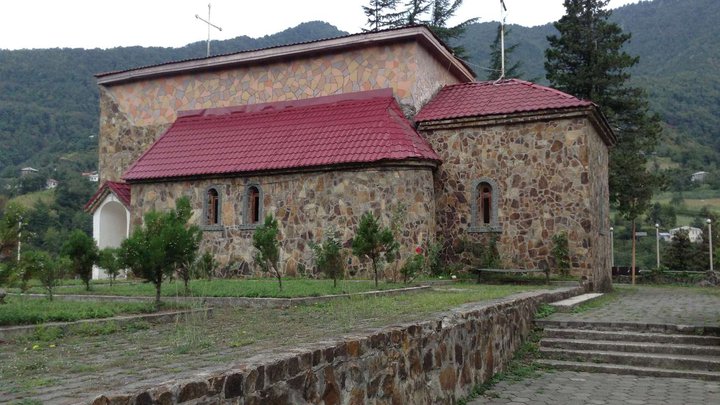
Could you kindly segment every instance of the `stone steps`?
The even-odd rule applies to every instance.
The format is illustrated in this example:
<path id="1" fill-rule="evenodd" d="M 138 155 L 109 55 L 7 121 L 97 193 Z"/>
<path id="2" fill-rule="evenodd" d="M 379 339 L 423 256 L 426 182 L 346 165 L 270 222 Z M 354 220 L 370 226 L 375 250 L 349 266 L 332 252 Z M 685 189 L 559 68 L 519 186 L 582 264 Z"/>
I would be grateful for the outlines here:
<path id="1" fill-rule="evenodd" d="M 698 379 L 709 381 L 720 381 L 720 372 L 708 371 L 682 370 L 675 370 L 660 368 L 628 366 L 613 364 L 577 362 L 557 360 L 541 359 L 536 361 L 541 365 L 557 369 L 588 372 L 606 373 L 615 374 L 628 374 L 642 376 L 676 378 Z"/>
<path id="2" fill-rule="evenodd" d="M 704 336 L 720 336 L 720 327 L 687 325 L 660 324 L 629 322 L 606 322 L 571 320 L 560 320 L 539 319 L 534 321 L 536 326 L 544 329 L 548 328 L 563 329 L 577 329 L 598 331 L 635 332 L 685 335 Z"/>
<path id="3" fill-rule="evenodd" d="M 544 329 L 544 336 L 548 338 L 610 341 L 629 342 L 643 342 L 671 344 L 679 344 L 709 346 L 720 346 L 720 337 L 714 336 L 679 334 L 624 331 L 601 330 L 546 327 Z"/>
<path id="4" fill-rule="evenodd" d="M 630 366 L 660 368 L 676 370 L 720 371 L 720 357 L 716 356 L 700 356 L 665 354 L 660 354 L 640 352 L 625 352 L 590 350 L 575 350 L 548 348 L 541 345 L 540 352 L 543 358 L 555 360 L 576 361 L 590 363 L 604 363 Z"/>
<path id="5" fill-rule="evenodd" d="M 598 293 L 586 293 L 563 300 L 548 304 L 560 312 L 571 312 L 575 308 L 582 304 L 590 301 L 600 297 L 604 294 Z"/>
<path id="6" fill-rule="evenodd" d="M 699 356 L 709 356 L 720 357 L 720 346 L 712 346 L 692 344 L 659 343 L 649 342 L 626 342 L 603 340 L 577 339 L 545 338 L 541 342 L 541 347 L 545 348 L 575 350 L 614 352 L 641 353 Z"/>
<path id="7" fill-rule="evenodd" d="M 535 322 L 536 326 L 543 328 L 543 336 L 540 342 L 539 352 L 541 357 L 539 364 L 565 370 L 666 377 L 691 378 L 720 381 L 720 328 L 688 325 L 654 324 L 631 322 L 600 322 L 580 320 L 562 320 L 540 319 Z"/>

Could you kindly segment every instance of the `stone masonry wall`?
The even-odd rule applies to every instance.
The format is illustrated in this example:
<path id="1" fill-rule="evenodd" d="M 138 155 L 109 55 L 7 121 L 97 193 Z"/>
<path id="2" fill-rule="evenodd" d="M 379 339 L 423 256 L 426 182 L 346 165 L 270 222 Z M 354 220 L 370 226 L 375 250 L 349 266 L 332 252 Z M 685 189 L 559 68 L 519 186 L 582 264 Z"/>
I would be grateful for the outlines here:
<path id="1" fill-rule="evenodd" d="M 442 85 L 458 83 L 458 79 L 441 66 L 423 47 L 413 42 L 350 50 L 340 53 L 331 53 L 259 65 L 247 66 L 215 71 L 162 77 L 109 86 L 101 86 L 100 143 L 100 180 L 118 180 L 127 167 L 175 120 L 178 111 L 301 99 L 343 93 L 386 88 L 392 88 L 395 96 L 408 114 L 415 113 Z"/>
<path id="2" fill-rule="evenodd" d="M 202 225 L 205 194 L 209 187 L 215 187 L 220 194 L 221 212 L 221 226 L 205 229 L 201 248 L 211 251 L 220 264 L 236 266 L 241 262 L 253 263 L 252 236 L 254 229 L 243 222 L 246 185 L 259 185 L 262 192 L 263 216 L 270 213 L 276 216 L 281 232 L 281 258 L 289 275 L 294 275 L 300 263 L 308 270 L 313 266 L 309 242 L 320 242 L 325 232 L 332 227 L 340 233 L 341 240 L 347 243 L 353 236 L 361 215 L 370 209 L 387 226 L 393 213 L 401 203 L 407 207 L 400 243 L 402 257 L 407 257 L 417 246 L 434 239 L 435 219 L 435 202 L 432 183 L 432 167 L 406 166 L 356 170 L 342 170 L 164 183 L 132 184 L 132 206 L 139 208 L 132 211 L 132 227 L 141 224 L 144 213 L 150 210 L 166 210 L 175 206 L 175 200 L 182 196 L 189 196 L 194 212 L 192 222 Z"/>
<path id="3" fill-rule="evenodd" d="M 175 382 L 134 393 L 118 393 L 98 396 L 92 403 L 96 405 L 117 404 L 186 404 L 207 403 L 248 405 L 273 404 L 375 405 L 386 404 L 410 404 L 419 405 L 454 404 L 469 393 L 473 387 L 486 381 L 494 374 L 504 369 L 516 350 L 532 329 L 532 321 L 539 303 L 560 300 L 581 292 L 580 287 L 563 290 L 527 293 L 493 303 L 469 304 L 425 322 L 391 327 L 370 333 L 347 337 L 336 343 L 296 348 L 292 353 L 263 353 L 246 360 L 232 370 L 202 375 L 193 380 Z"/>
<path id="4" fill-rule="evenodd" d="M 586 117 L 576 116 L 549 120 L 525 122 L 508 120 L 502 122 L 469 124 L 456 128 L 421 128 L 421 132 L 444 161 L 435 178 L 435 187 L 438 233 L 453 244 L 449 252 L 457 251 L 462 237 L 487 243 L 492 236 L 497 237 L 502 264 L 506 268 L 553 268 L 555 262 L 551 256 L 552 236 L 564 231 L 568 234 L 572 271 L 590 277 L 602 277 L 610 271 L 607 262 L 609 252 L 606 237 L 600 234 L 607 229 L 609 208 L 607 185 L 607 149 Z M 473 187 L 480 178 L 490 179 L 496 183 L 498 228 L 495 232 L 473 232 L 472 213 Z"/>

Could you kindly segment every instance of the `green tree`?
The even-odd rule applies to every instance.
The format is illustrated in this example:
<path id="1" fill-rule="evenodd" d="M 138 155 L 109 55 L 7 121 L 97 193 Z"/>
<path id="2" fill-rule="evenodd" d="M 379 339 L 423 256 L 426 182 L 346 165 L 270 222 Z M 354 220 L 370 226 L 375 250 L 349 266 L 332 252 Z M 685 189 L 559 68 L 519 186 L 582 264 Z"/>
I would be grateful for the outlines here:
<path id="1" fill-rule="evenodd" d="M 268 214 L 265 218 L 263 224 L 256 229 L 253 235 L 253 246 L 258 250 L 254 258 L 262 270 L 271 274 L 278 280 L 280 290 L 282 290 L 282 273 L 279 266 L 279 259 L 280 251 L 278 238 L 279 234 L 279 230 L 277 221 L 272 214 Z"/>
<path id="2" fill-rule="evenodd" d="M 196 276 L 199 277 L 207 277 L 208 281 L 212 280 L 213 275 L 218 264 L 211 252 L 205 251 L 198 259 L 195 264 Z"/>
<path id="3" fill-rule="evenodd" d="M 663 253 L 663 264 L 671 270 L 678 271 L 696 270 L 694 263 L 697 263 L 698 249 L 689 239 L 687 230 L 681 229 L 675 233 L 672 240 Z"/>
<path id="4" fill-rule="evenodd" d="M 53 293 L 55 288 L 64 275 L 65 268 L 71 265 L 70 261 L 66 258 L 54 259 L 46 252 L 31 250 L 22 253 L 20 267 L 29 273 L 39 280 L 45 289 L 49 300 L 53 300 Z"/>
<path id="5" fill-rule="evenodd" d="M 197 226 L 187 224 L 192 213 L 189 201 L 185 196 L 177 200 L 175 209 L 162 213 L 151 211 L 145 214 L 143 226 L 134 230 L 132 235 L 122 243 L 120 250 L 120 260 L 123 266 L 129 269 L 136 275 L 154 284 L 156 291 L 156 304 L 160 305 L 161 290 L 163 281 L 185 263 L 193 248 L 192 241 L 200 239 L 201 231 Z"/>
<path id="6" fill-rule="evenodd" d="M 559 273 L 564 276 L 568 276 L 570 273 L 570 269 L 571 265 L 570 258 L 569 243 L 567 233 L 561 232 L 552 236 L 553 245 L 551 251 L 551 253 L 555 261 L 555 266 Z"/>
<path id="7" fill-rule="evenodd" d="M 110 276 L 110 285 L 112 286 L 116 278 L 119 274 L 123 267 L 119 257 L 119 248 L 106 247 L 99 251 L 97 265 L 104 270 L 107 275 Z"/>
<path id="8" fill-rule="evenodd" d="M 617 24 L 609 22 L 610 11 L 605 9 L 609 0 L 564 0 L 566 14 L 554 25 L 560 34 L 547 37 L 550 46 L 545 53 L 547 78 L 555 88 L 597 103 L 617 133 L 619 143 L 611 151 L 609 170 L 610 178 L 610 200 L 624 217 L 633 223 L 633 233 L 637 217 L 646 211 L 654 191 L 660 184 L 660 180 L 647 170 L 647 156 L 654 150 L 660 134 L 659 117 L 650 113 L 646 96 L 642 89 L 628 86 L 630 75 L 627 70 L 639 63 L 639 58 L 631 56 L 623 50 L 623 45 L 631 38 Z M 635 279 L 635 243 L 633 243 L 632 263 L 634 283 Z M 601 290 L 606 290 L 610 287 L 609 283 L 597 287 Z"/>
<path id="9" fill-rule="evenodd" d="M 502 70 L 502 56 L 503 54 L 501 46 L 501 29 L 504 29 L 504 37 L 507 45 L 507 39 L 512 30 L 506 25 L 501 25 L 498 26 L 496 37 L 490 47 L 490 70 L 487 77 L 487 80 L 496 80 L 501 78 Z M 512 64 L 509 62 L 510 56 L 517 48 L 520 44 L 516 43 L 505 47 L 505 67 L 504 78 L 519 78 L 524 74 L 520 71 L 522 65 L 520 61 L 516 61 Z"/>
<path id="10" fill-rule="evenodd" d="M 80 277 L 85 284 L 87 292 L 90 290 L 90 281 L 92 277 L 92 269 L 98 258 L 98 250 L 93 238 L 81 230 L 76 229 L 70 234 L 68 239 L 62 247 L 62 255 L 68 257 L 71 261 L 71 266 L 74 273 Z"/>
<path id="11" fill-rule="evenodd" d="M 18 245 L 18 242 L 22 236 L 20 232 L 23 216 L 27 214 L 24 207 L 16 203 L 10 203 L 6 208 L 3 216 L 0 220 L 0 262 L 9 262 L 15 259 Z"/>
<path id="12" fill-rule="evenodd" d="M 466 20 L 452 27 L 447 26 L 448 22 L 455 14 L 464 1 L 462 0 L 433 0 L 432 7 L 431 17 L 428 22 L 431 29 L 442 41 L 449 45 L 460 37 L 462 37 L 466 30 L 468 25 L 478 21 L 477 17 Z M 461 46 L 452 46 L 453 53 L 459 58 L 466 58 L 467 56 L 465 48 Z"/>
<path id="13" fill-rule="evenodd" d="M 356 235 L 352 241 L 352 248 L 353 254 L 361 258 L 366 257 L 370 259 L 372 266 L 376 288 L 378 285 L 378 270 L 383 260 L 390 262 L 394 259 L 398 244 L 393 237 L 392 230 L 387 227 L 381 228 L 375 216 L 370 212 L 366 212 L 361 218 Z"/>
<path id="14" fill-rule="evenodd" d="M 344 277 L 345 263 L 342 251 L 342 246 L 338 237 L 337 232 L 329 231 L 321 244 L 312 244 L 313 253 L 315 262 L 319 270 L 323 272 L 325 276 L 332 279 L 334 283 L 334 288 L 337 288 L 337 279 Z"/>
<path id="15" fill-rule="evenodd" d="M 370 0 L 367 6 L 362 6 L 363 11 L 367 18 L 368 31 L 376 31 L 384 29 L 396 27 L 402 25 L 403 13 L 396 11 L 399 1 L 400 0 Z"/>

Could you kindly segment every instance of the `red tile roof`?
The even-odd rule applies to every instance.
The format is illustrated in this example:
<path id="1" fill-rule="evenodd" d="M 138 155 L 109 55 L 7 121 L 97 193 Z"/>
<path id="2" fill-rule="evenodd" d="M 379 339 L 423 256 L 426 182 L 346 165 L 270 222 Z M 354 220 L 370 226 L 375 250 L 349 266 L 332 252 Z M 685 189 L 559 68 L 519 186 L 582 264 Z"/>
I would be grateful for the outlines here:
<path id="1" fill-rule="evenodd" d="M 419 160 L 439 162 L 440 158 L 403 115 L 390 89 L 384 89 L 294 101 L 279 102 L 185 112 L 181 112 L 175 122 L 124 174 L 123 179 L 130 181 L 294 169 L 346 164 L 359 164 L 386 161 Z"/>
<path id="2" fill-rule="evenodd" d="M 129 209 L 131 200 L 131 189 L 129 184 L 121 182 L 105 181 L 85 205 L 84 210 L 91 213 L 94 212 L 98 204 L 102 202 L 107 195 L 113 193 L 124 206 Z"/>
<path id="3" fill-rule="evenodd" d="M 473 117 L 508 114 L 594 106 L 592 102 L 578 98 L 554 89 L 518 79 L 511 79 L 498 82 L 481 82 L 467 83 L 445 86 L 440 91 L 415 117 L 416 122 L 432 121 L 456 118 Z"/>

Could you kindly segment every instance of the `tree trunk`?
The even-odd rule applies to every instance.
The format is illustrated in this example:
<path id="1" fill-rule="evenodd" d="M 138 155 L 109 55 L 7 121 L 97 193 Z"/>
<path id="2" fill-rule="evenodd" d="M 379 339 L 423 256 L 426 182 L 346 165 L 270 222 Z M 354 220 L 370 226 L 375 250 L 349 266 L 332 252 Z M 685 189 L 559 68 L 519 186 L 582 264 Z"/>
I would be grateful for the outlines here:
<path id="1" fill-rule="evenodd" d="M 632 224 L 632 235 L 631 233 L 632 240 L 631 263 L 631 275 L 632 285 L 636 285 L 636 223 L 634 218 Z"/>
<path id="2" fill-rule="evenodd" d="M 375 286 L 377 289 L 378 285 L 378 275 L 376 259 L 374 258 L 372 258 L 372 262 L 374 274 Z"/>
<path id="3" fill-rule="evenodd" d="M 160 305 L 161 289 L 161 282 L 159 282 L 155 284 L 156 290 L 155 304 L 158 309 L 159 309 Z"/>

